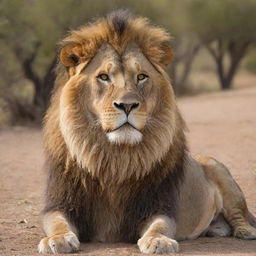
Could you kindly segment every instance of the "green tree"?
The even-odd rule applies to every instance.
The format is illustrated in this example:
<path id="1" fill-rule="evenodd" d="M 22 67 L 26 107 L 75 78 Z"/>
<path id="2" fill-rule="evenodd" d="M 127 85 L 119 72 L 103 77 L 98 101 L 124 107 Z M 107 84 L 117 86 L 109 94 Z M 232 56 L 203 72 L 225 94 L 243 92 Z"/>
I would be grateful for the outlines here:
<path id="1" fill-rule="evenodd" d="M 56 42 L 63 30 L 64 24 L 55 19 L 53 21 L 51 11 L 57 8 L 51 8 L 53 4 L 48 1 L 39 1 L 25 0 L 21 1 L 17 0 L 9 1 L 3 0 L 0 4 L 0 18 L 1 34 L 1 44 L 5 44 L 14 55 L 16 57 L 15 62 L 18 63 L 23 74 L 26 79 L 31 82 L 34 88 L 33 104 L 34 110 L 34 119 L 40 118 L 46 107 L 48 98 L 54 79 L 53 68 L 56 62 L 56 57 L 53 53 L 55 49 Z M 64 6 L 63 10 L 68 10 L 69 0 L 67 3 L 60 6 Z M 14 74 L 18 70 L 13 70 Z M 52 1 L 56 4 L 58 2 Z"/>
<path id="2" fill-rule="evenodd" d="M 191 27 L 214 60 L 216 65 L 216 70 L 220 84 L 222 89 L 230 89 L 235 75 L 243 58 L 244 58 L 248 51 L 249 47 L 255 44 L 256 40 L 255 26 L 256 24 L 256 0 L 250 0 L 241 1 L 231 0 L 195 0 L 193 1 L 189 1 L 189 10 L 188 14 L 191 26 Z"/>

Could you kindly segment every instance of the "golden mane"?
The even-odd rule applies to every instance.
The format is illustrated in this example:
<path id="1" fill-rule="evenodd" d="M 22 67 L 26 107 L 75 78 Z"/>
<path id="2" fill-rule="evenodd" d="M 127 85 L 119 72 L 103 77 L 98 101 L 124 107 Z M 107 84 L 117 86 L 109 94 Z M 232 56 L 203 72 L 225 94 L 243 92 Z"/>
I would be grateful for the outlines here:
<path id="1" fill-rule="evenodd" d="M 174 96 L 169 97 L 171 88 L 169 79 L 163 68 L 170 61 L 171 51 L 166 51 L 170 37 L 164 29 L 149 25 L 146 18 L 119 17 L 110 14 L 107 18 L 101 18 L 77 31 L 72 31 L 70 35 L 62 41 L 63 47 L 60 57 L 64 66 L 69 67 L 74 59 L 74 54 L 79 56 L 79 63 L 88 62 L 94 55 L 99 47 L 106 42 L 112 45 L 120 54 L 128 44 L 137 44 L 150 61 L 155 65 L 162 76 L 161 82 L 165 85 L 161 94 L 161 103 L 165 107 L 151 124 L 150 128 L 146 128 L 143 132 L 145 138 L 142 143 L 132 146 L 123 144 L 120 151 L 120 145 L 114 145 L 109 143 L 100 128 L 90 123 L 82 117 L 76 102 L 80 91 L 67 89 L 67 87 L 75 87 L 81 77 L 75 75 L 69 79 L 64 71 L 59 72 L 54 93 L 50 107 L 45 118 L 44 134 L 46 151 L 49 158 L 62 165 L 64 169 L 78 169 L 82 168 L 87 170 L 92 176 L 99 179 L 102 184 L 119 183 L 131 178 L 140 179 L 146 175 L 161 161 L 168 163 L 168 168 L 162 173 L 163 177 L 169 173 L 178 161 L 183 158 L 186 145 L 183 129 L 184 124 L 176 105 Z M 68 108 L 62 107 L 68 104 Z"/>
<path id="2" fill-rule="evenodd" d="M 144 54 L 152 63 L 156 63 L 164 66 L 170 64 L 172 57 L 172 52 L 169 46 L 170 36 L 168 32 L 162 28 L 150 25 L 148 19 L 140 17 L 136 18 L 131 15 L 128 11 L 124 10 L 125 11 L 113 12 L 104 18 L 100 18 L 94 22 L 87 25 L 78 30 L 71 31 L 69 36 L 68 36 L 62 41 L 61 46 L 71 46 L 74 52 L 73 53 L 79 54 L 79 63 L 89 61 L 94 56 L 96 52 L 103 43 L 108 43 L 114 47 L 119 54 L 122 54 L 128 44 L 134 43 L 134 44 L 138 45 Z M 71 65 L 70 55 L 66 53 L 70 51 L 70 47 L 66 47 L 67 50 L 61 51 L 60 57 L 67 66 Z M 78 46 L 76 49 L 73 49 L 74 44 Z"/>

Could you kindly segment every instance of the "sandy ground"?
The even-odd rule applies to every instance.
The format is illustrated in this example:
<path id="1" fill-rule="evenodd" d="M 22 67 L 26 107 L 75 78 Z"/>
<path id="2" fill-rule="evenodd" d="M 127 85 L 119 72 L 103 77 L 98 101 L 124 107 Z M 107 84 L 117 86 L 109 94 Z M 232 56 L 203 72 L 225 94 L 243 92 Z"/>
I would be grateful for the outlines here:
<path id="1" fill-rule="evenodd" d="M 254 214 L 256 214 L 256 95 L 256 87 L 240 90 L 215 93 L 194 97 L 188 97 L 179 99 L 178 103 L 187 123 L 189 131 L 187 134 L 190 148 L 193 154 L 202 154 L 211 155 L 224 162 L 230 169 L 234 177 L 244 191 L 249 207 Z M 43 232 L 40 226 L 40 218 L 39 214 L 42 207 L 44 183 L 42 139 L 40 130 L 29 128 L 16 127 L 0 131 L 0 255 L 35 255 L 38 242 L 43 236 Z M 232 238 L 201 238 L 196 240 L 181 242 L 180 247 L 181 251 L 179 255 L 256 255 L 256 241 L 244 241 Z M 93 255 L 140 255 L 136 245 L 119 244 L 82 244 L 80 254 Z"/>

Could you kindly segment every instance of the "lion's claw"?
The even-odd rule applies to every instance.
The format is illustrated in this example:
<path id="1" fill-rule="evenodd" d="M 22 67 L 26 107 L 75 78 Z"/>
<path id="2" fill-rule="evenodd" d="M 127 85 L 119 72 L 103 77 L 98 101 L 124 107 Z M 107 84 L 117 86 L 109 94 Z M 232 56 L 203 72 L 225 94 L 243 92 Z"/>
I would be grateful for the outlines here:
<path id="1" fill-rule="evenodd" d="M 139 248 L 142 253 L 153 254 L 164 254 L 175 253 L 179 251 L 179 246 L 176 240 L 171 239 L 163 235 L 161 236 L 154 237 L 148 236 L 142 237 L 142 238 L 138 240 L 138 244 Z"/>
<path id="2" fill-rule="evenodd" d="M 79 249 L 80 243 L 76 235 L 72 232 L 68 232 L 68 233 L 58 235 L 54 235 L 50 237 L 46 237 L 41 240 L 38 246 L 38 249 L 39 253 L 49 254 L 50 253 L 55 253 L 53 254 L 62 253 L 68 253 L 77 252 Z"/>

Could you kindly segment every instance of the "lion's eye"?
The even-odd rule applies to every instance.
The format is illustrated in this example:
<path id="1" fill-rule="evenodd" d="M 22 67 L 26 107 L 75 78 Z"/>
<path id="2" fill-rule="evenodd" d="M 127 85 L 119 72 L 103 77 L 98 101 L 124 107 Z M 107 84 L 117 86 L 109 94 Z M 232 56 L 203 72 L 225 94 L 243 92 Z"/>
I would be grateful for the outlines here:
<path id="1" fill-rule="evenodd" d="M 140 81 L 142 81 L 146 79 L 147 77 L 148 79 L 148 76 L 144 74 L 138 74 L 137 76 L 137 80 Z"/>
<path id="2" fill-rule="evenodd" d="M 97 78 L 102 80 L 103 81 L 108 81 L 109 80 L 109 76 L 106 74 L 100 74 L 100 76 L 99 74 Z"/>

